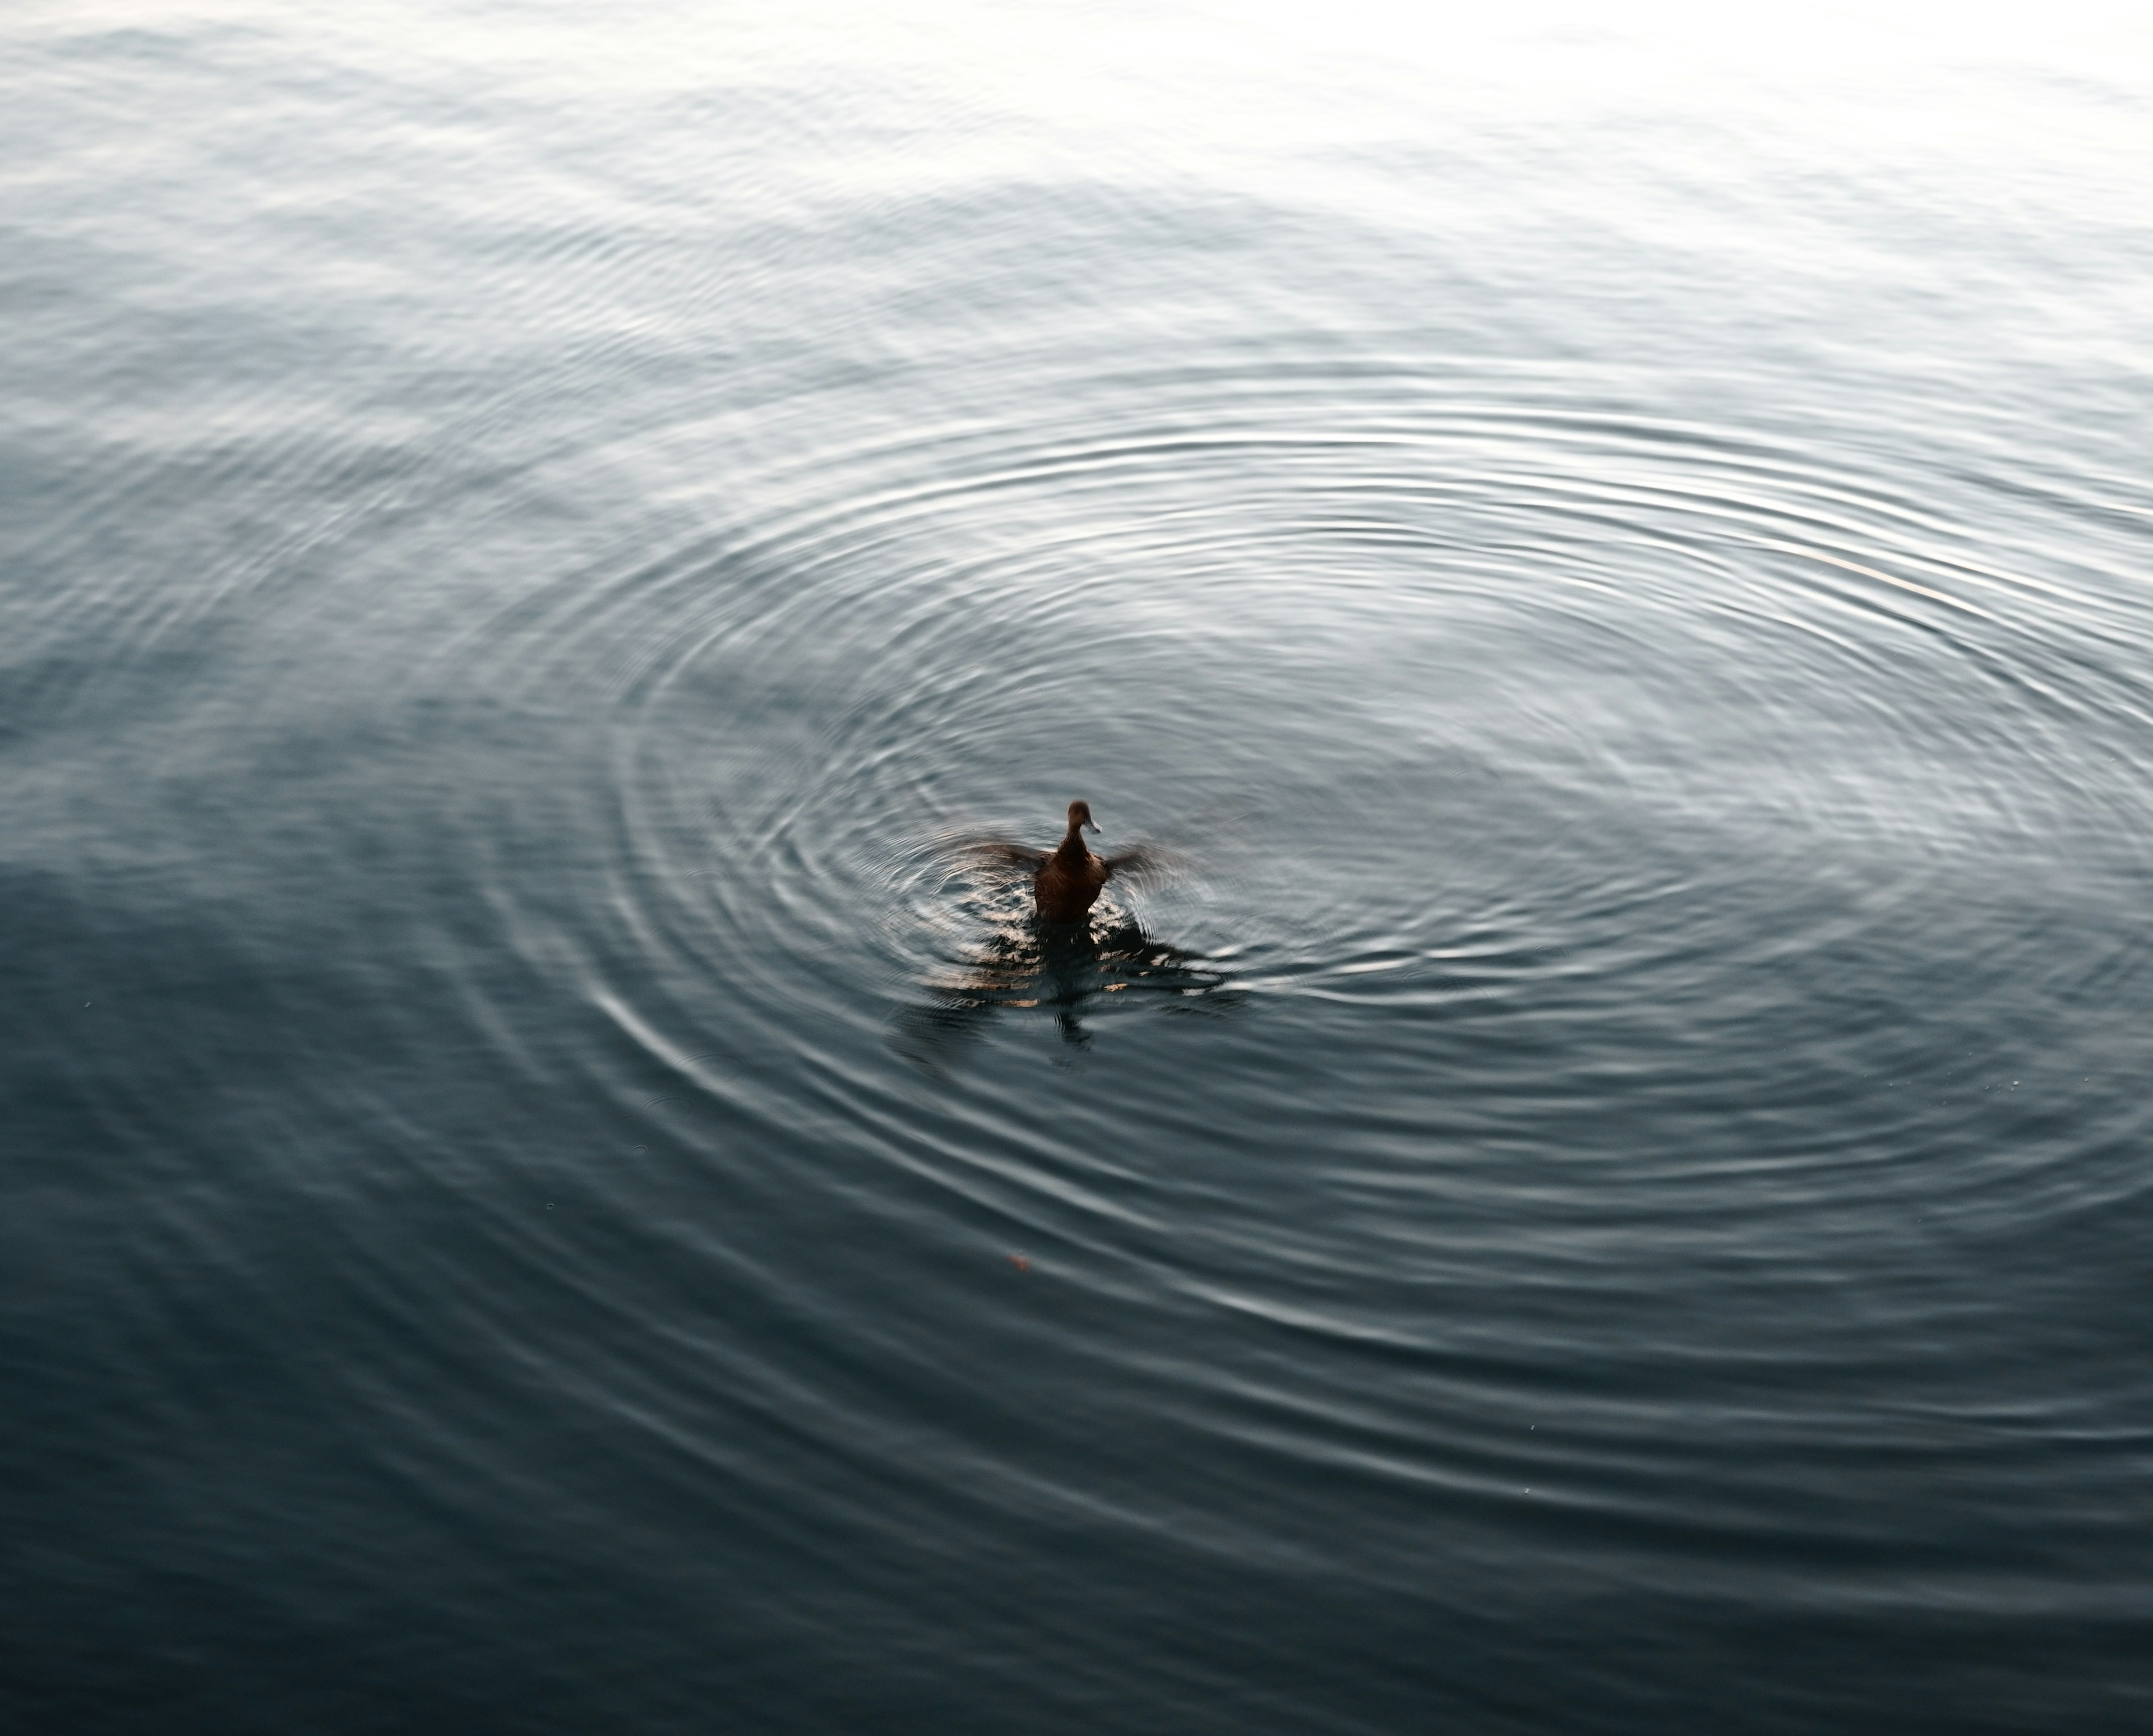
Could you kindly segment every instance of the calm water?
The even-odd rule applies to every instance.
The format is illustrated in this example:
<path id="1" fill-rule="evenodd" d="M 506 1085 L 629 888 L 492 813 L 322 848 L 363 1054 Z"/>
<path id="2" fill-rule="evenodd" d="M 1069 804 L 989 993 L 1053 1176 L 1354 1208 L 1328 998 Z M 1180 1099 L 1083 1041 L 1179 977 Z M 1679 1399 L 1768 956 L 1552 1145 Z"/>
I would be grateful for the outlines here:
<path id="1" fill-rule="evenodd" d="M 23 1732 L 2098 1732 L 2153 1721 L 2153 1110 L 2146 1094 L 2153 825 L 2153 37 L 2080 6 L 1912 18 L 1504 8 L 1499 20 L 1373 8 L 119 4 L 10 9 L 0 195 L 0 875 L 7 914 L 0 1718 Z M 968 830 L 1050 841 L 1071 796 L 1092 802 L 1107 849 L 1165 840 L 1188 871 L 1102 904 L 1090 944 L 1041 948 L 1018 889 L 959 869 L 938 841 Z"/>

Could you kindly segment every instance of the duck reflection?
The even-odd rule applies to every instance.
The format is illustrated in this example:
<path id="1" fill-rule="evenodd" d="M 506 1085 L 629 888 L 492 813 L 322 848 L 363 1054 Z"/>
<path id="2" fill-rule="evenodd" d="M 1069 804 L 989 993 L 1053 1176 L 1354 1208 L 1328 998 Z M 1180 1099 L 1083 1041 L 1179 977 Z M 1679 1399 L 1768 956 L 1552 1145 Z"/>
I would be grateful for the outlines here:
<path id="1" fill-rule="evenodd" d="M 1185 1016 L 1224 1016 L 1246 998 L 1226 972 L 1195 952 L 1159 939 L 1126 913 L 1111 913 L 1085 922 L 1063 925 L 1031 920 L 990 937 L 951 981 L 928 985 L 926 1001 L 902 1009 L 893 1020 L 890 1044 L 904 1059 L 931 1075 L 945 1078 L 959 1058 L 1005 1013 L 1041 1013 L 1052 1016 L 1064 1043 L 1083 1049 L 1093 1041 L 1085 1015 L 1104 1009 L 1108 997 L 1130 995 L 1158 1001 L 1161 1012 Z"/>
<path id="2" fill-rule="evenodd" d="M 1136 886 L 1162 886 L 1181 876 L 1187 859 L 1158 845 L 1142 845 L 1109 860 L 1089 855 L 1080 828 L 1096 829 L 1085 803 L 1071 805 L 1067 835 L 1051 853 L 995 839 L 944 839 L 935 850 L 945 867 L 978 896 L 965 901 L 988 926 L 980 943 L 941 981 L 927 984 L 927 1000 L 899 1011 L 892 1022 L 890 1044 L 906 1061 L 932 1076 L 946 1077 L 959 1057 L 1005 1014 L 1051 1015 L 1064 1043 L 1081 1050 L 1093 1041 L 1085 1020 L 1123 995 L 1155 1002 L 1162 1012 L 1185 1016 L 1225 1016 L 1246 999 L 1224 970 L 1203 955 L 1155 936 L 1125 909 L 1094 906 L 1109 876 Z"/>

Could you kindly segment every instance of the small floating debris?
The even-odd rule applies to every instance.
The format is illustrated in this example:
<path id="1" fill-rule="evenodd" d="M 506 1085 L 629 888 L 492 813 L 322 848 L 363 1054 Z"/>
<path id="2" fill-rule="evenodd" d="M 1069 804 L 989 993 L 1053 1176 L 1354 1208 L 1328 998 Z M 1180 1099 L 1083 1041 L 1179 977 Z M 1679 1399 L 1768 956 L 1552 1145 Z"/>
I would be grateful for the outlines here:
<path id="1" fill-rule="evenodd" d="M 1025 1254 L 1011 1252 L 1005 1256 L 1011 1265 L 1021 1273 L 1031 1271 L 1031 1261 Z"/>

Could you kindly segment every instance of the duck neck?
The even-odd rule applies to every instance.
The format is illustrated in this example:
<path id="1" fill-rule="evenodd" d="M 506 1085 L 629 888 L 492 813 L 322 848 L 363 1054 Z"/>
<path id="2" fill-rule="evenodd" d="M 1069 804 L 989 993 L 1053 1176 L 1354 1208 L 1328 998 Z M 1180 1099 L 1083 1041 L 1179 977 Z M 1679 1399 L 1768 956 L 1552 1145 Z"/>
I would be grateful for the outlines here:
<path id="1" fill-rule="evenodd" d="M 1072 820 L 1056 853 L 1059 858 L 1079 862 L 1089 854 L 1083 840 L 1082 823 Z"/>

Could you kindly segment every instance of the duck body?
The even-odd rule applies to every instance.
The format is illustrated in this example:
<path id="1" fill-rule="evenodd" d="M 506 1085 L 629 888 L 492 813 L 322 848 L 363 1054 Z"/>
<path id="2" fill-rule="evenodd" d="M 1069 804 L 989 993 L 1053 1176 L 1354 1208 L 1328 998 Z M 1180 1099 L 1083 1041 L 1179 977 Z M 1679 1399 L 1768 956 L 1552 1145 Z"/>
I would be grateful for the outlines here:
<path id="1" fill-rule="evenodd" d="M 1090 851 L 1082 835 L 1087 826 L 1095 831 L 1087 803 L 1079 800 L 1069 805 L 1067 829 L 1058 846 L 1041 862 L 1034 878 L 1036 915 L 1044 922 L 1070 924 L 1084 921 L 1112 871 L 1112 865 Z"/>

